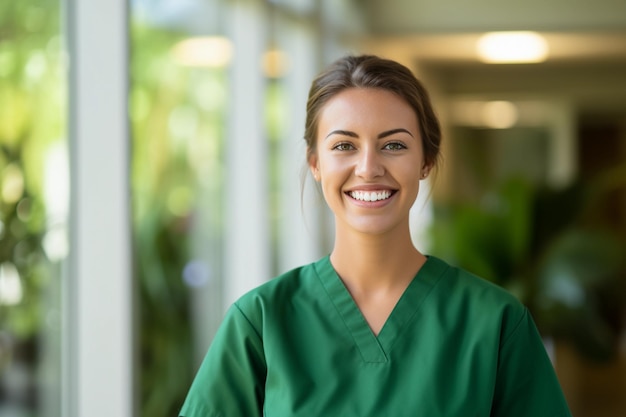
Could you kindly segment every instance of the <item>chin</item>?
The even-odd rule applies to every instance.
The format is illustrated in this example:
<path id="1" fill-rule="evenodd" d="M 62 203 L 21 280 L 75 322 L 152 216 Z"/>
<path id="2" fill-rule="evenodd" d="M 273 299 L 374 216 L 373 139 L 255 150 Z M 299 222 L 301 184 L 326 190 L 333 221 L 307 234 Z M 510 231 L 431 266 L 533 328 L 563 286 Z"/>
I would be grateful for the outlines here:
<path id="1" fill-rule="evenodd" d="M 374 236 L 383 235 L 397 229 L 398 225 L 390 224 L 383 224 L 380 222 L 370 221 L 365 222 L 361 222 L 353 223 L 349 226 L 352 230 L 362 234 L 366 234 Z"/>

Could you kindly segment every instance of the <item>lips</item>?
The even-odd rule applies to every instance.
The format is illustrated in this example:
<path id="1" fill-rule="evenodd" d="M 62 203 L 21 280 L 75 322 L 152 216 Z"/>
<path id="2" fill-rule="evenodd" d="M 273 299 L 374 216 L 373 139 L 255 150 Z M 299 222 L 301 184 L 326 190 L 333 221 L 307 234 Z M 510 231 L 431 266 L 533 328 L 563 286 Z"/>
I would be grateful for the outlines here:
<path id="1" fill-rule="evenodd" d="M 381 201 L 390 198 L 393 193 L 389 190 L 381 190 L 363 191 L 355 190 L 347 193 L 350 197 L 356 200 L 360 201 L 371 202 Z"/>

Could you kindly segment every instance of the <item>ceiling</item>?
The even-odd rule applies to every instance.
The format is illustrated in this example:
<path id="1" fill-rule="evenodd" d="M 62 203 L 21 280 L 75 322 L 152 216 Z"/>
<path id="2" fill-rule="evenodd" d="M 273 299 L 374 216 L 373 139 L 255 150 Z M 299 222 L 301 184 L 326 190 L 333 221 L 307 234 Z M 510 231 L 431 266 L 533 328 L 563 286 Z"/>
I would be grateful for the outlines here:
<path id="1" fill-rule="evenodd" d="M 368 18 L 369 26 L 374 33 L 381 34 L 434 33 L 471 32 L 493 30 L 527 30 L 569 32 L 573 31 L 618 30 L 626 29 L 626 2 L 621 0 L 526 0 L 522 2 L 511 0 L 383 0 L 352 0 L 361 3 Z"/>
<path id="2" fill-rule="evenodd" d="M 490 0 L 387 0 L 383 1 L 360 0 L 366 17 L 368 32 L 359 38 L 364 50 L 393 58 L 412 66 L 437 83 L 442 93 L 451 96 L 509 97 L 513 96 L 542 97 L 548 96 L 570 101 L 581 111 L 600 111 L 626 114 L 626 0 L 528 0 L 521 2 Z M 485 31 L 530 30 L 539 32 L 546 39 L 550 51 L 547 61 L 537 64 L 484 64 L 479 61 L 476 51 L 476 41 Z"/>

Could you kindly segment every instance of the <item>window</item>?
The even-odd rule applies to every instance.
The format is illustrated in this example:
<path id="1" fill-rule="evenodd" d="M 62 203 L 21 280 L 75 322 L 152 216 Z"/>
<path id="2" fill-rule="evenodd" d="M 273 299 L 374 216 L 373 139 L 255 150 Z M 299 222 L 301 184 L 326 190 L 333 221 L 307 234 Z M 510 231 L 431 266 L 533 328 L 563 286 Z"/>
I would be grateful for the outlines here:
<path id="1" fill-rule="evenodd" d="M 63 283 L 62 265 L 68 251 L 67 217 L 69 202 L 69 187 L 66 126 L 67 104 L 64 43 L 61 35 L 60 1 L 26 0 L 18 2 L 4 2 L 0 9 L 0 122 L 0 416 L 27 416 L 48 417 L 61 415 L 61 333 L 63 312 L 61 303 Z"/>
<path id="2" fill-rule="evenodd" d="M 292 267 L 314 260 L 328 248 L 324 235 L 323 203 L 310 182 L 305 188 L 304 202 L 300 205 L 300 174 L 305 162 L 304 113 L 309 84 L 319 68 L 319 29 L 311 1 L 302 10 L 261 1 L 243 2 L 201 1 L 197 2 L 132 2 L 132 75 L 131 79 L 133 235 L 135 251 L 135 279 L 138 287 L 140 360 L 136 370 L 140 384 L 139 407 L 142 415 L 156 417 L 176 414 L 227 306 L 242 293 Z"/>

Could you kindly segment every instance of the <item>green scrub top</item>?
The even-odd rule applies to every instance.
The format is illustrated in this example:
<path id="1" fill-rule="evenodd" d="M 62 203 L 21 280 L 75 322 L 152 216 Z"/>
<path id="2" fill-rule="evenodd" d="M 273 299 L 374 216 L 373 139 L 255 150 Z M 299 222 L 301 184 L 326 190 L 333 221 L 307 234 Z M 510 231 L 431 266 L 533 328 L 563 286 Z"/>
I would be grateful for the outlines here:
<path id="1" fill-rule="evenodd" d="M 514 296 L 497 286 L 430 256 L 405 291 L 378 335 L 374 335 L 348 291 L 334 270 L 328 256 L 316 262 L 291 271 L 266 283 L 246 294 L 231 306 L 210 347 L 193 383 L 180 413 L 183 417 L 409 417 L 489 417 L 558 417 L 571 416 L 554 371 L 535 326 L 526 308 Z"/>

